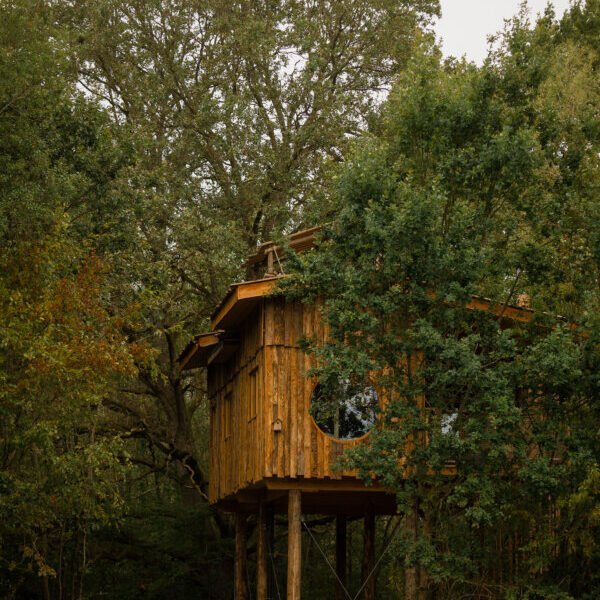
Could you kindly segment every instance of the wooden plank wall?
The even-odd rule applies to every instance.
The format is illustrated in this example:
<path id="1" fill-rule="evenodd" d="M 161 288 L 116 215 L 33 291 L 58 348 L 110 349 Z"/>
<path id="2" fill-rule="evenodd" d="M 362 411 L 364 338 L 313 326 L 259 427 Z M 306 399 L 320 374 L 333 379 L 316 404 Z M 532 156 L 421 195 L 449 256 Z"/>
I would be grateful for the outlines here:
<path id="1" fill-rule="evenodd" d="M 260 305 L 248 318 L 239 330 L 240 346 L 234 356 L 228 363 L 208 366 L 208 390 L 210 405 L 210 457 L 209 500 L 214 502 L 263 478 L 263 466 L 260 456 L 263 443 L 258 430 L 264 430 L 264 411 L 260 410 L 260 400 L 263 395 L 264 368 L 263 337 L 263 309 Z"/>
<path id="2" fill-rule="evenodd" d="M 311 366 L 310 359 L 299 347 L 299 340 L 305 337 L 322 341 L 326 335 L 317 306 L 287 302 L 283 299 L 271 299 L 266 303 L 264 321 L 265 387 L 266 395 L 265 399 L 266 419 L 273 422 L 281 418 L 281 430 L 266 436 L 265 477 L 280 477 L 322 479 L 340 479 L 344 476 L 355 476 L 355 472 L 334 470 L 333 466 L 345 449 L 361 442 L 351 441 L 338 442 L 318 429 L 309 412 L 311 394 L 317 382 L 306 375 Z"/>
<path id="3" fill-rule="evenodd" d="M 309 414 L 310 398 L 316 382 L 306 376 L 310 366 L 310 359 L 299 347 L 300 338 L 307 337 L 323 340 L 325 334 L 317 307 L 287 302 L 283 299 L 266 298 L 240 330 L 241 347 L 229 364 L 209 366 L 209 396 L 211 400 L 211 429 L 210 500 L 215 502 L 267 477 L 274 478 L 338 479 L 355 476 L 355 472 L 334 470 L 333 465 L 346 449 L 361 441 L 337 441 L 320 431 Z M 252 405 L 253 392 L 256 396 L 257 416 L 250 419 L 248 407 Z"/>

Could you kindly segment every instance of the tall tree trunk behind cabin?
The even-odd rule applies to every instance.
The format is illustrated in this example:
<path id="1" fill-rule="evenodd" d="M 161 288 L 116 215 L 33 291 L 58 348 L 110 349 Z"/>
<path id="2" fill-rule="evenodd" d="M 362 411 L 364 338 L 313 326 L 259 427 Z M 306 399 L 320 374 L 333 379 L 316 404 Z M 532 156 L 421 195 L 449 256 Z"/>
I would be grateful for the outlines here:
<path id="1" fill-rule="evenodd" d="M 364 600 L 376 600 L 376 573 L 374 572 L 375 566 L 375 516 L 372 510 L 368 510 L 364 517 L 363 550 L 362 575 L 362 580 L 364 585 L 363 596 Z"/>
<path id="2" fill-rule="evenodd" d="M 50 600 L 50 593 L 48 575 L 43 575 L 45 576 L 41 577 L 42 596 L 44 600 Z"/>
<path id="3" fill-rule="evenodd" d="M 420 600 L 427 600 L 428 596 L 429 583 L 429 579 L 427 571 L 423 565 L 419 565 L 418 569 L 419 585 L 418 596 Z M 431 524 L 426 510 L 422 517 L 422 522 L 421 535 L 425 536 L 428 541 L 431 536 Z M 415 518 L 419 519 L 418 511 L 416 511 Z"/>
<path id="4" fill-rule="evenodd" d="M 170 383 L 172 389 L 176 422 L 172 424 L 175 432 L 174 444 L 180 457 L 176 464 L 177 472 L 182 485 L 182 499 L 185 506 L 192 507 L 197 506 L 203 501 L 201 491 L 198 486 L 197 478 L 199 474 L 195 472 L 195 463 L 196 447 L 191 422 L 191 416 L 185 401 L 185 394 L 182 383 L 178 376 L 173 376 Z"/>

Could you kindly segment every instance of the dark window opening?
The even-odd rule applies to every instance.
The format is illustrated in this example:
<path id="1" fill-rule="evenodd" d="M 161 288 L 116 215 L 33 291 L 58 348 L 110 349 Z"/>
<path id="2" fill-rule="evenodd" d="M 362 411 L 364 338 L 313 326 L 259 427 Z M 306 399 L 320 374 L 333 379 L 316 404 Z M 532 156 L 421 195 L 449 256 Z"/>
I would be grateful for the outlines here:
<path id="1" fill-rule="evenodd" d="M 350 440 L 361 437 L 370 431 L 375 424 L 379 401 L 378 395 L 374 387 L 368 385 L 361 391 L 352 394 L 349 390 L 348 382 L 341 382 L 339 389 L 335 394 L 328 395 L 321 384 L 317 384 L 312 393 L 310 411 L 318 427 L 325 433 L 337 439 Z"/>

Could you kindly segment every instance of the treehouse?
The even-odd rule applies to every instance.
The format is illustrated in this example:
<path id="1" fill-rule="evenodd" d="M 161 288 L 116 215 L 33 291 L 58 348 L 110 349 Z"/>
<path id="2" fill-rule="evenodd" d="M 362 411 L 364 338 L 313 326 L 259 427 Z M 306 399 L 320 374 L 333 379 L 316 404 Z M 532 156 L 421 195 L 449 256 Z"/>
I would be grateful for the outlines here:
<path id="1" fill-rule="evenodd" d="M 279 262 L 278 248 L 267 242 L 248 262 L 255 275 L 254 279 L 233 285 L 212 316 L 211 331 L 196 337 L 185 349 L 179 359 L 182 370 L 206 367 L 210 410 L 210 469 L 209 500 L 215 507 L 236 514 L 236 598 L 245 598 L 245 521 L 249 514 L 258 514 L 257 575 L 257 599 L 269 598 L 267 571 L 268 530 L 272 532 L 274 513 L 288 512 L 288 598 L 300 598 L 300 538 L 302 514 L 332 514 L 337 516 L 337 558 L 338 592 L 344 581 L 345 537 L 345 519 L 351 516 L 365 517 L 366 570 L 373 562 L 374 515 L 395 513 L 395 496 L 377 485 L 368 487 L 351 471 L 340 471 L 334 467 L 346 449 L 362 442 L 375 422 L 375 413 L 379 397 L 374 387 L 368 387 L 334 415 L 318 413 L 322 395 L 318 382 L 307 376 L 311 363 L 299 343 L 305 336 L 323 340 L 325 333 L 317 308 L 270 295 L 276 286 L 275 261 Z M 298 252 L 312 246 L 314 229 L 291 236 L 290 247 Z M 367 584 L 365 597 L 374 598 L 374 591 Z"/>
<path id="2" fill-rule="evenodd" d="M 274 513 L 288 513 L 288 598 L 300 598 L 300 549 L 302 514 L 330 514 L 336 516 L 336 597 L 345 598 L 345 524 L 348 517 L 364 517 L 364 598 L 374 599 L 374 521 L 375 515 L 395 514 L 395 496 L 378 485 L 366 486 L 353 471 L 335 468 L 344 451 L 368 439 L 380 398 L 375 387 L 368 387 L 352 397 L 333 413 L 327 412 L 319 382 L 307 375 L 311 366 L 310 358 L 299 345 L 303 337 L 324 341 L 325 332 L 317 307 L 290 301 L 272 294 L 279 278 L 281 250 L 272 243 L 266 243 L 250 258 L 251 280 L 232 285 L 212 316 L 211 331 L 197 336 L 184 350 L 179 360 L 182 370 L 206 367 L 210 410 L 210 469 L 209 500 L 216 508 L 236 514 L 236 598 L 246 598 L 246 519 L 251 514 L 257 514 L 257 599 L 270 598 L 267 571 L 269 537 L 273 533 Z M 296 252 L 313 246 L 314 229 L 292 235 L 288 244 Z M 524 315 L 519 309 L 503 307 L 505 317 L 520 318 Z M 474 300 L 472 309 L 491 310 L 488 301 Z"/>

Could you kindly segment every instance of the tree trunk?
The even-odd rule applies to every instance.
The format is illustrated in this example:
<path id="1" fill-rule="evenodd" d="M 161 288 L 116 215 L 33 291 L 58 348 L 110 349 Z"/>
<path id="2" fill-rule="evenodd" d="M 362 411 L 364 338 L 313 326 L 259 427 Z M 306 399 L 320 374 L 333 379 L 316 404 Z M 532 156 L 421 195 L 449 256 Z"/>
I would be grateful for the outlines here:
<path id="1" fill-rule="evenodd" d="M 413 563 L 405 567 L 405 600 L 419 600 L 420 583 L 419 582 L 419 568 L 415 561 Z M 407 536 L 413 544 L 416 544 L 418 537 L 418 508 L 415 501 L 413 508 L 408 511 L 404 517 L 403 522 Z"/>
<path id="2" fill-rule="evenodd" d="M 365 584 L 363 595 L 364 600 L 375 600 L 376 596 L 376 577 L 373 571 L 375 563 L 375 517 L 372 511 L 368 511 L 364 518 L 363 551 L 362 576 L 362 580 Z"/>
<path id="3" fill-rule="evenodd" d="M 268 573 L 268 586 L 269 600 L 275 598 L 275 590 L 277 590 L 277 595 L 279 598 L 279 588 L 276 580 L 277 574 L 276 574 L 274 557 L 275 549 L 275 513 L 273 507 L 267 505 L 266 516 L 267 542 L 269 556 L 267 558 L 269 563 L 267 567 Z"/>

